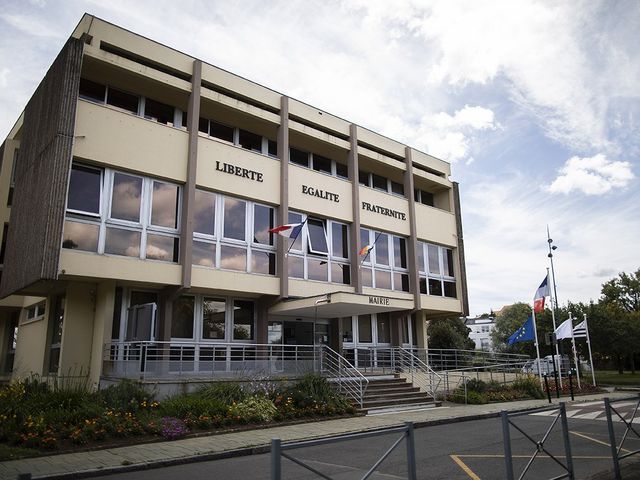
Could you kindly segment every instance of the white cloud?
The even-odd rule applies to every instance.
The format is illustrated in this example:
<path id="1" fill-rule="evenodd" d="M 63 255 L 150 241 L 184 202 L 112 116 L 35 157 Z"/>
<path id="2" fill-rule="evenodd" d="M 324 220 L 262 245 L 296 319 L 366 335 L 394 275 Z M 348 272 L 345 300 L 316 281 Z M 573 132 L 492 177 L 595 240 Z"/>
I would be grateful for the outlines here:
<path id="1" fill-rule="evenodd" d="M 570 158 L 559 171 L 560 175 L 547 187 L 548 192 L 568 194 L 575 190 L 581 191 L 587 195 L 601 195 L 609 192 L 615 188 L 625 188 L 634 178 L 630 162 L 612 161 L 608 160 L 604 154 L 598 154 L 592 157 L 582 158 L 575 156 Z"/>
<path id="2" fill-rule="evenodd" d="M 47 22 L 30 15 L 5 13 L 0 15 L 0 18 L 5 22 L 11 26 L 26 34 L 38 37 L 53 38 L 64 38 L 71 32 L 62 32 L 51 27 Z"/>

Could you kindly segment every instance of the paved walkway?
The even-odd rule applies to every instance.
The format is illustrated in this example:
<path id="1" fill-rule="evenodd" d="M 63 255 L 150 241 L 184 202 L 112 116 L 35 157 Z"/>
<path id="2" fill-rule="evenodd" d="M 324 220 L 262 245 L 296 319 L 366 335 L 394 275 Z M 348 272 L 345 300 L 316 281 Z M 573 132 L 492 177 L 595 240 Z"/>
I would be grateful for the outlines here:
<path id="1" fill-rule="evenodd" d="M 283 442 L 325 437 L 397 426 L 411 420 L 418 427 L 432 424 L 447 423 L 498 416 L 501 410 L 518 411 L 549 406 L 546 399 L 483 405 L 457 405 L 414 411 L 404 411 L 344 419 L 330 420 L 227 433 L 165 442 L 159 442 L 78 453 L 61 454 L 43 457 L 9 461 L 0 463 L 0 480 L 15 480 L 20 473 L 31 473 L 34 478 L 80 478 L 119 472 L 241 455 L 268 452 L 271 438 L 280 438 Z M 568 403 L 575 403 L 598 400 L 607 396 L 611 398 L 628 397 L 629 392 L 619 392 L 578 397 L 575 402 L 562 398 Z"/>

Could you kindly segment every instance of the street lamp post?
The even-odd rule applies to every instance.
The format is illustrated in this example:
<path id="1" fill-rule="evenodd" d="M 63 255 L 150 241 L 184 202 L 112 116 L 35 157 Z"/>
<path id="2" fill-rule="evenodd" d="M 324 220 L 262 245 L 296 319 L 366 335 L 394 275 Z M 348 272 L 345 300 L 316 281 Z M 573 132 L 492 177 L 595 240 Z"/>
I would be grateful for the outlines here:
<path id="1" fill-rule="evenodd" d="M 550 237 L 548 224 L 547 226 L 547 239 L 549 251 L 548 256 L 551 268 L 553 289 L 553 295 L 551 300 L 552 306 L 551 310 L 552 312 L 552 318 L 554 333 L 556 329 L 556 322 L 555 315 L 558 307 L 557 292 L 553 259 L 553 253 L 557 248 L 557 246 L 553 245 L 553 241 Z M 562 368 L 563 358 L 561 355 L 563 348 L 560 340 L 560 348 L 557 341 L 555 344 L 556 354 L 559 359 L 559 365 L 560 387 L 562 384 Z"/>

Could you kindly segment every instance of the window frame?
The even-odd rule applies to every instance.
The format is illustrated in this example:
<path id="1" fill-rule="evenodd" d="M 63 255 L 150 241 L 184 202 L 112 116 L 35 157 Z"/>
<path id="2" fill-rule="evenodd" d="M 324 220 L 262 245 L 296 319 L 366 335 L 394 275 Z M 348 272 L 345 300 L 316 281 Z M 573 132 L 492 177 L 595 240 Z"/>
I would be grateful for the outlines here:
<path id="1" fill-rule="evenodd" d="M 458 298 L 457 283 L 456 276 L 444 275 L 444 259 L 445 255 L 451 255 L 452 265 L 455 275 L 455 260 L 454 249 L 444 246 L 437 245 L 422 241 L 418 241 L 418 249 L 422 249 L 422 257 L 419 253 L 418 258 L 422 258 L 422 265 L 418 265 L 419 287 L 424 280 L 425 284 L 426 292 L 419 293 L 432 296 L 436 296 L 444 298 Z M 431 272 L 430 269 L 428 254 L 429 247 L 437 248 L 438 267 L 439 269 L 438 273 Z M 429 283 L 430 280 L 439 282 L 441 293 L 439 295 L 432 293 Z M 445 283 L 453 284 L 456 295 L 452 296 L 446 295 Z"/>
<path id="2" fill-rule="evenodd" d="M 374 246 L 366 257 L 362 261 L 363 273 L 365 269 L 369 271 L 371 276 L 371 285 L 366 285 L 372 288 L 377 288 L 408 293 L 411 292 L 408 279 L 409 273 L 408 267 L 395 266 L 395 258 L 394 239 L 397 238 L 404 240 L 405 250 L 405 257 L 407 257 L 407 266 L 408 264 L 408 253 L 407 251 L 408 239 L 391 233 L 374 230 L 365 227 L 361 227 L 361 240 L 362 246 L 369 245 L 377 245 L 383 235 L 386 236 L 387 248 L 387 264 L 381 263 L 378 258 L 378 253 L 379 249 Z M 379 272 L 390 275 L 390 289 L 376 286 L 376 272 Z M 402 279 L 405 275 L 407 279 L 407 291 L 402 286 Z M 396 285 L 396 275 L 400 275 L 400 286 Z"/>

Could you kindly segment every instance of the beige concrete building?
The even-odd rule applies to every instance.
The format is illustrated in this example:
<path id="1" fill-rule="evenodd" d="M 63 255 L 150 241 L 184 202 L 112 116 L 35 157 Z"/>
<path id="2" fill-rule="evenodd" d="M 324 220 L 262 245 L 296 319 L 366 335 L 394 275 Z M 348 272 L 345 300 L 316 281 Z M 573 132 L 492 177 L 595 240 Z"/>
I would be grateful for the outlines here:
<path id="1" fill-rule="evenodd" d="M 270 374 L 284 371 L 280 360 L 302 358 L 302 347 L 321 346 L 343 356 L 355 369 L 375 366 L 385 356 L 380 352 L 396 348 L 416 352 L 424 349 L 428 319 L 468 313 L 458 186 L 449 180 L 449 164 L 393 140 L 94 17 L 85 15 L 52 65 L 1 148 L 0 213 L 3 221 L 0 296 L 1 367 L 5 378 L 44 375 L 88 375 L 92 384 L 125 376 L 169 381 L 240 374 L 260 365 Z M 302 224 L 295 239 L 273 234 L 268 230 L 286 224 Z M 359 253 L 366 245 L 373 246 L 365 256 Z"/>

